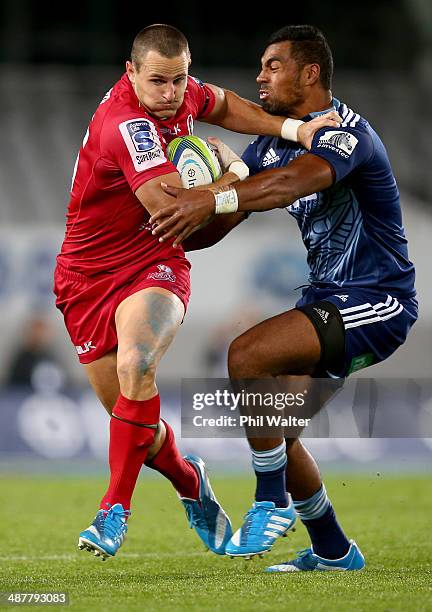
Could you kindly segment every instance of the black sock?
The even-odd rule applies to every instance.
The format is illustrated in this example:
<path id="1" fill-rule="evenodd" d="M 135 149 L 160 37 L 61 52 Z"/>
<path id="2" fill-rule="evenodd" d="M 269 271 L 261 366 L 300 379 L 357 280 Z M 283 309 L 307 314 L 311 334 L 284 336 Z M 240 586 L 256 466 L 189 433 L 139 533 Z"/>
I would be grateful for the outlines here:
<path id="1" fill-rule="evenodd" d="M 304 500 L 294 500 L 294 505 L 299 517 L 302 521 L 307 529 L 312 543 L 313 550 L 317 555 L 327 559 L 338 559 L 346 555 L 349 550 L 350 544 L 338 522 L 332 505 L 327 495 L 324 485 L 321 485 L 320 489 L 312 496 L 308 499 Z"/>

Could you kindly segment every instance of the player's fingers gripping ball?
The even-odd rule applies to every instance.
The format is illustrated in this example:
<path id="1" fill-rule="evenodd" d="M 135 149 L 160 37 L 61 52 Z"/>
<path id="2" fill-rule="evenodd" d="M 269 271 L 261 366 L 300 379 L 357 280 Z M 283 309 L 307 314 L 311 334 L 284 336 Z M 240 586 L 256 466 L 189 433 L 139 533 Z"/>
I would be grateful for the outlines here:
<path id="1" fill-rule="evenodd" d="M 233 172 L 242 180 L 248 176 L 249 176 L 249 170 L 247 166 L 237 154 L 226 144 L 218 138 L 209 136 L 208 141 L 215 149 L 224 172 Z"/>

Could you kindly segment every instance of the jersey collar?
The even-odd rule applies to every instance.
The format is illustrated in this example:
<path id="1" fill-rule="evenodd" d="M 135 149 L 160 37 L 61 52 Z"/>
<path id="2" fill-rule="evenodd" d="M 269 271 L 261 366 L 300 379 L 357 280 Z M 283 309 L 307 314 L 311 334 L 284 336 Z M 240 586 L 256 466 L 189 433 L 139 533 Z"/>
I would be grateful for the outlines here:
<path id="1" fill-rule="evenodd" d="M 334 98 L 332 98 L 332 105 L 328 108 L 324 110 L 309 113 L 309 114 L 302 118 L 303 121 L 309 121 L 318 116 L 325 114 L 334 110 L 337 112 L 341 104 L 341 103 L 338 99 Z"/>

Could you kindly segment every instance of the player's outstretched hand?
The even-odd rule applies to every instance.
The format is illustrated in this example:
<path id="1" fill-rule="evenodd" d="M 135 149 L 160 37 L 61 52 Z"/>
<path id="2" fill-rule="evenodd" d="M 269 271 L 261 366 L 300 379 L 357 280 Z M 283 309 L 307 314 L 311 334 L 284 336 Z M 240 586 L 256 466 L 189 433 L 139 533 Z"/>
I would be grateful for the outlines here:
<path id="1" fill-rule="evenodd" d="M 310 150 L 313 137 L 316 131 L 324 127 L 329 127 L 338 128 L 340 123 L 342 122 L 342 119 L 338 113 L 334 111 L 316 117 L 310 121 L 306 122 L 299 126 L 297 134 L 299 142 L 307 149 Z"/>
<path id="2" fill-rule="evenodd" d="M 213 193 L 208 190 L 189 190 L 170 186 L 161 182 L 162 189 L 168 194 L 176 199 L 174 203 L 161 209 L 150 218 L 149 222 L 156 227 L 152 230 L 153 235 L 158 236 L 160 241 L 165 241 L 171 238 L 176 237 L 173 246 L 176 247 L 203 224 L 209 221 L 215 213 L 215 201 Z"/>

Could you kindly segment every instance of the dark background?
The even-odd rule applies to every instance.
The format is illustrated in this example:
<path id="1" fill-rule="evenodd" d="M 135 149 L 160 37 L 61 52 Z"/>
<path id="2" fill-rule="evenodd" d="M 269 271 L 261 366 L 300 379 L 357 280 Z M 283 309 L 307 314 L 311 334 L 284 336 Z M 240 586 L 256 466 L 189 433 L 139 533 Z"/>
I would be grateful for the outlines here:
<path id="1" fill-rule="evenodd" d="M 31 105 L 33 126 L 28 138 L 39 139 L 37 131 L 48 120 L 47 111 L 53 109 L 68 132 L 69 151 L 76 151 L 91 114 L 105 93 L 119 77 L 129 56 L 133 38 L 142 28 L 153 23 L 170 23 L 181 29 L 189 39 L 192 56 L 192 74 L 257 101 L 256 77 L 266 40 L 274 31 L 287 24 L 312 23 L 323 30 L 332 48 L 335 62 L 334 95 L 367 118 L 385 141 L 400 187 L 416 197 L 429 211 L 432 198 L 432 147 L 432 10 L 432 0 L 365 0 L 358 2 L 303 0 L 299 2 L 258 0 L 258 9 L 251 9 L 252 3 L 163 2 L 159 10 L 153 9 L 155 3 L 100 0 L 59 3 L 31 0 L 3 0 L 0 4 L 0 124 L 13 125 L 20 113 L 25 115 Z M 63 154 L 53 154 L 59 193 L 73 162 L 65 150 Z M 14 219 L 26 219 L 25 211 L 7 203 Z M 8 152 L 6 159 L 6 176 L 14 175 L 14 163 Z M 41 142 L 34 143 L 33 147 L 40 150 Z M 16 142 L 21 135 L 11 137 Z"/>
<path id="2" fill-rule="evenodd" d="M 123 62 L 128 55 L 133 35 L 147 25 L 157 22 L 169 23 L 183 30 L 190 40 L 192 52 L 200 63 L 210 66 L 256 66 L 264 43 L 270 33 L 282 26 L 291 23 L 312 23 L 323 29 L 335 51 L 338 67 L 362 69 L 412 69 L 421 54 L 427 38 L 423 11 L 427 10 L 428 0 L 367 0 L 352 3 L 346 2 L 303 0 L 299 2 L 258 1 L 259 10 L 249 9 L 250 4 L 190 2 L 164 3 L 164 10 L 152 9 L 149 2 L 118 2 L 97 0 L 68 3 L 39 2 L 30 0 L 2 0 L 0 58 L 1 62 L 18 62 L 82 64 L 114 64 Z"/>

